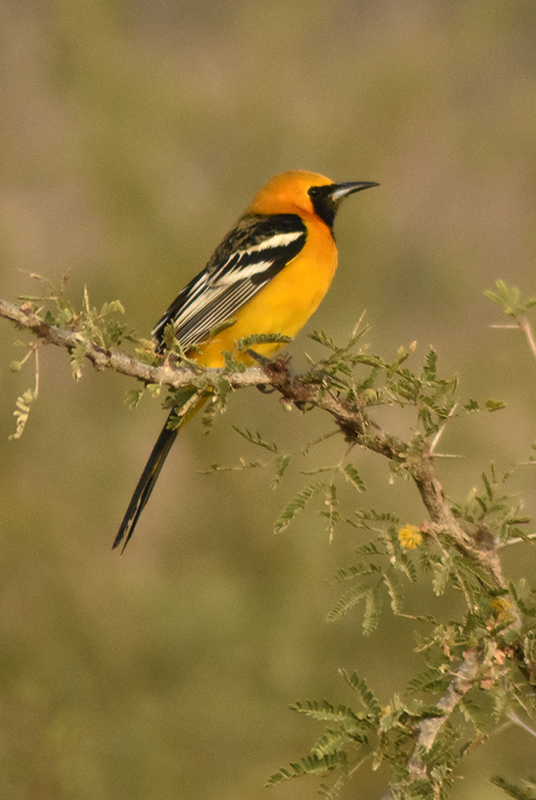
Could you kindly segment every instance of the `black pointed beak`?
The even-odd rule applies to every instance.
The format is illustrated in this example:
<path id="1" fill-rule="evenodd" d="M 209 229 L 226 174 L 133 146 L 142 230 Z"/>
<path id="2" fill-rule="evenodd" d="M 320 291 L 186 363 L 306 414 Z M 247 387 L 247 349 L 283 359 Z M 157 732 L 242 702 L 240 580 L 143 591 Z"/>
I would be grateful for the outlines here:
<path id="1" fill-rule="evenodd" d="M 342 199 L 348 195 L 359 191 L 380 185 L 374 182 L 345 182 L 347 183 L 329 184 L 311 187 L 308 192 L 315 212 L 328 226 L 332 228 L 337 210 Z"/>
<path id="2" fill-rule="evenodd" d="M 334 184 L 329 194 L 334 201 L 338 201 L 350 194 L 369 188 L 370 188 L 380 185 L 375 182 L 346 182 L 344 183 Z"/>

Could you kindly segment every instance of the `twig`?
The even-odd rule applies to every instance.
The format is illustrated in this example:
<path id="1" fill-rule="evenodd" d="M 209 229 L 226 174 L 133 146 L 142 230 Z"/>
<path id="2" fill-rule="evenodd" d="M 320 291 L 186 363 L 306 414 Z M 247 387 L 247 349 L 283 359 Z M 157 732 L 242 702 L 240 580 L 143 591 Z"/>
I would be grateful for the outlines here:
<path id="1" fill-rule="evenodd" d="M 518 325 L 521 330 L 524 334 L 526 338 L 532 353 L 536 359 L 536 343 L 534 339 L 531 326 L 527 318 L 521 315 L 517 320 Z"/>
<path id="2" fill-rule="evenodd" d="M 481 666 L 481 659 L 476 648 L 472 648 L 465 652 L 463 661 L 445 693 L 436 705 L 445 715 L 426 719 L 421 723 L 418 737 L 414 753 L 410 761 L 409 768 L 413 778 L 424 776 L 425 768 L 421 759 L 421 754 L 430 750 L 440 729 L 462 699 L 472 687 Z"/>
<path id="3" fill-rule="evenodd" d="M 496 324 L 490 325 L 491 328 L 498 329 L 520 329 L 526 337 L 529 347 L 534 357 L 536 358 L 536 342 L 533 335 L 531 326 L 527 318 L 522 315 L 515 315 L 516 324 Z"/>
<path id="4" fill-rule="evenodd" d="M 437 432 L 435 436 L 430 445 L 430 453 L 433 454 L 439 440 L 445 429 L 446 425 L 448 421 L 454 414 L 457 407 L 458 403 L 455 403 L 449 413 L 444 423 L 441 427 Z"/>
<path id="5" fill-rule="evenodd" d="M 513 710 L 510 710 L 506 713 L 510 721 L 516 725 L 520 727 L 533 736 L 536 737 L 536 731 L 528 725 L 522 720 L 519 717 Z"/>
<path id="6" fill-rule="evenodd" d="M 426 719 L 419 724 L 416 745 L 408 766 L 409 770 L 408 783 L 415 781 L 428 781 L 429 779 L 423 757 L 432 747 L 440 730 L 457 706 L 472 687 L 482 665 L 482 658 L 476 648 L 472 648 L 464 653 L 464 660 L 454 675 L 453 679 L 443 696 L 436 705 L 444 713 L 440 716 Z M 382 796 L 381 800 L 392 800 L 399 797 L 402 784 L 395 784 Z M 435 797 L 439 798 L 438 787 L 434 787 Z"/>

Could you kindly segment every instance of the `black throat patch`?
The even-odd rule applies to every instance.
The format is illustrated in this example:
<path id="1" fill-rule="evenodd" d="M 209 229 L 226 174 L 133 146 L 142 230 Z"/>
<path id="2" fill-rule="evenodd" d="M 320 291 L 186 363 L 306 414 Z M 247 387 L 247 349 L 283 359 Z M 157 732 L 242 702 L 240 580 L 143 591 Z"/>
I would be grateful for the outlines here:
<path id="1" fill-rule="evenodd" d="M 314 210 L 317 216 L 322 219 L 332 230 L 339 203 L 332 198 L 332 193 L 334 189 L 334 184 L 322 186 L 314 186 L 309 189 L 308 194 L 311 199 Z"/>

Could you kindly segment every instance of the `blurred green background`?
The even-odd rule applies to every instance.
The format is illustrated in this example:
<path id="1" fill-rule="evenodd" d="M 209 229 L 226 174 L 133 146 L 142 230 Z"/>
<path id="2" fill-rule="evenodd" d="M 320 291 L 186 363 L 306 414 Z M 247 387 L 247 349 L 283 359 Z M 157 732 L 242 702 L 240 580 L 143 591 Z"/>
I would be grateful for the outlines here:
<path id="1" fill-rule="evenodd" d="M 311 324 L 343 340 L 365 308 L 372 351 L 390 359 L 400 344 L 419 343 L 412 363 L 417 366 L 431 342 L 439 351 L 443 374 L 459 371 L 462 399 L 498 397 L 509 403 L 504 412 L 454 420 L 441 445 L 467 458 L 440 463 L 440 477 L 455 500 L 467 494 L 492 457 L 503 470 L 527 459 L 535 432 L 536 365 L 518 332 L 489 329 L 502 312 L 482 296 L 498 277 L 536 293 L 536 6 L 533 0 L 422 0 L 273 2 L 185 0 L 0 0 L 0 212 L 1 296 L 7 299 L 40 290 L 28 273 L 41 273 L 57 282 L 70 269 L 69 295 L 79 301 L 86 283 L 94 305 L 120 297 L 130 325 L 145 337 L 184 283 L 200 269 L 257 189 L 275 172 L 296 167 L 323 172 L 335 180 L 374 180 L 382 187 L 347 200 L 335 224 L 341 264 L 332 289 Z M 358 613 L 330 626 L 323 619 L 339 594 L 325 582 L 337 567 L 351 562 L 357 537 L 341 530 L 331 545 L 314 507 L 281 536 L 272 536 L 271 522 L 306 479 L 298 471 L 339 460 L 345 445 L 332 438 L 297 464 L 277 491 L 270 490 L 272 469 L 202 475 L 212 462 L 233 465 L 260 455 L 232 432 L 231 423 L 247 426 L 289 450 L 332 429 L 322 415 L 283 414 L 275 398 L 241 391 L 210 437 L 203 437 L 199 419 L 182 434 L 124 558 L 109 551 L 113 537 L 164 416 L 157 403 L 146 398 L 133 413 L 122 402 L 133 381 L 86 369 L 80 384 L 72 380 L 64 351 L 41 350 L 41 394 L 22 440 L 9 442 L 15 397 L 34 382 L 30 369 L 13 375 L 7 365 L 25 351 L 13 349 L 14 329 L 3 321 L 0 357 L 0 697 L 0 782 L 2 797 L 18 799 L 142 800 L 190 797 L 235 800 L 264 796 L 263 783 L 274 771 L 307 752 L 321 729 L 287 710 L 288 703 L 313 697 L 353 703 L 336 669 L 358 670 L 385 702 L 422 663 L 412 654 L 413 624 L 384 618 L 376 635 L 362 639 Z M 511 778 L 534 771 L 534 741 L 521 729 L 509 729 L 469 756 L 465 781 L 455 784 L 453 798 L 502 798 L 484 776 L 501 771 Z M 358 502 L 397 512 L 417 525 L 424 517 L 411 484 L 390 479 L 382 460 L 355 450 L 350 457 L 371 488 Z M 380 797 L 386 774 L 354 779 L 343 797 Z M 534 554 L 527 546 L 506 555 L 508 577 L 533 574 Z M 413 592 L 407 607 L 454 614 L 460 598 L 437 600 Z M 311 778 L 269 790 L 274 798 L 310 798 L 319 787 Z M 511 483 L 534 512 L 534 471 L 519 466 Z M 291 348 L 297 368 L 322 351 L 302 334 Z M 401 430 L 402 420 L 383 415 L 391 429 Z"/>

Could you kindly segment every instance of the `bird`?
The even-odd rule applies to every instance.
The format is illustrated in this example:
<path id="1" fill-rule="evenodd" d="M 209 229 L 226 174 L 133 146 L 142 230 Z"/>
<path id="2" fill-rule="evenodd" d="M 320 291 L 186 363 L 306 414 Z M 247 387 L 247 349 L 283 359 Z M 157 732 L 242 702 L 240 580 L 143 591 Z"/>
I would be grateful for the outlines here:
<path id="1" fill-rule="evenodd" d="M 296 335 L 316 310 L 329 288 L 337 267 L 338 255 L 333 232 L 335 216 L 342 200 L 350 194 L 379 185 L 369 181 L 335 183 L 323 175 L 305 170 L 291 170 L 276 175 L 256 194 L 244 213 L 216 249 L 204 269 L 185 286 L 152 331 L 157 353 L 165 352 L 164 333 L 170 324 L 184 353 L 203 367 L 214 368 L 224 367 L 224 353 L 233 352 L 234 357 L 247 365 L 255 363 L 251 355 L 236 348 L 236 341 L 258 334 L 280 335 L 284 340 L 254 345 L 259 356 L 269 357 Z M 130 539 L 180 428 L 194 414 L 191 410 L 181 416 L 179 408 L 171 411 L 142 473 L 113 544 L 114 549 L 123 542 L 122 553 Z M 197 405 L 206 401 L 206 395 Z"/>

